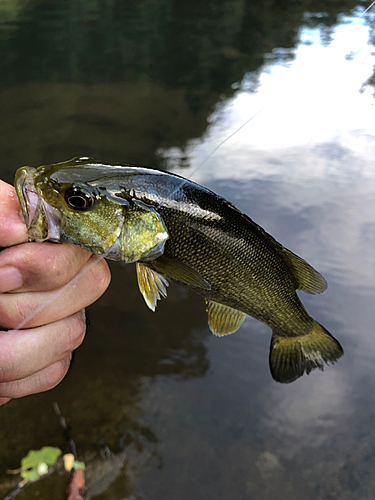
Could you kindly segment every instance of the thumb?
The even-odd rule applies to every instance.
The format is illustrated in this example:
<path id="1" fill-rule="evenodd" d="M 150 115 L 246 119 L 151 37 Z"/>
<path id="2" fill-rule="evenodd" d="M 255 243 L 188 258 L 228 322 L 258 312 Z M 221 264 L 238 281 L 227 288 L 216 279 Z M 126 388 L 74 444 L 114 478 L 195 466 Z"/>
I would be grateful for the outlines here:
<path id="1" fill-rule="evenodd" d="M 25 224 L 23 218 L 18 198 L 14 187 L 0 180 L 0 247 L 6 247 L 29 241 L 28 238 Z"/>

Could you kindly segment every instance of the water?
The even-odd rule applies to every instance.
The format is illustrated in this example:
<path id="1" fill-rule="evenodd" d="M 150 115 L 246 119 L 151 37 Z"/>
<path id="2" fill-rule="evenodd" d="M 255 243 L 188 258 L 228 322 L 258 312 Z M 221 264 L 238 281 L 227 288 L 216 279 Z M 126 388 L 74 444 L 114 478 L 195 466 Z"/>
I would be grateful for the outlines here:
<path id="1" fill-rule="evenodd" d="M 361 16 L 365 7 L 348 2 L 345 8 L 325 1 L 325 11 L 305 13 L 302 5 L 243 2 L 180 3 L 114 2 L 0 2 L 0 110 L 0 177 L 10 182 L 19 165 L 61 161 L 77 155 L 91 155 L 101 160 L 131 162 L 169 169 L 203 184 L 232 201 L 283 244 L 315 266 L 327 278 L 329 289 L 320 296 L 300 295 L 309 312 L 341 341 L 346 354 L 337 364 L 286 385 L 275 384 L 268 371 L 269 328 L 249 317 L 237 334 L 220 339 L 209 334 L 203 299 L 172 284 L 154 314 L 147 309 L 137 288 L 134 267 L 113 264 L 113 281 L 107 293 L 89 310 L 91 324 L 84 345 L 78 349 L 74 369 L 55 390 L 8 403 L 0 411 L 0 495 L 6 495 L 14 481 L 5 475 L 30 449 L 50 445 L 67 448 L 51 403 L 57 401 L 70 426 L 81 459 L 87 461 L 88 499 L 214 499 L 372 499 L 375 495 L 374 383 L 375 203 L 373 66 L 374 12 Z M 66 480 L 55 476 L 26 489 L 22 498 L 62 498 Z M 235 132 L 210 158 L 210 153 Z"/>

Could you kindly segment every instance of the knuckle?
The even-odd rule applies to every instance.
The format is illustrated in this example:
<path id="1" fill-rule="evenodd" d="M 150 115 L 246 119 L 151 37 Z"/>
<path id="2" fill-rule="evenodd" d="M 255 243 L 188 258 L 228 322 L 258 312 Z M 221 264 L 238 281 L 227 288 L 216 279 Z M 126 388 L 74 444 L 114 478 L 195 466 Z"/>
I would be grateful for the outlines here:
<path id="1" fill-rule="evenodd" d="M 79 347 L 83 341 L 85 336 L 86 330 L 86 324 L 84 310 L 82 310 L 67 319 L 67 326 L 68 330 L 67 332 L 69 339 L 69 350 L 70 352 Z"/>
<path id="2" fill-rule="evenodd" d="M 31 259 L 30 256 L 25 256 L 27 260 L 25 264 L 28 270 L 24 285 L 26 286 L 33 287 L 37 284 L 42 284 L 47 280 L 50 287 L 65 281 L 65 276 L 70 266 L 69 262 L 65 261 L 61 262 L 60 252 L 50 247 L 50 245 L 41 244 L 37 249 L 37 253 L 34 251 Z"/>
<path id="3" fill-rule="evenodd" d="M 7 382 L 13 379 L 13 375 L 12 375 L 15 371 L 15 367 L 14 367 L 10 356 L 6 355 L 6 353 L 2 352 L 0 358 L 0 384 L 6 382 Z"/>
<path id="4" fill-rule="evenodd" d="M 54 387 L 61 382 L 61 381 L 65 376 L 68 370 L 70 364 L 71 356 L 70 354 L 64 358 L 51 365 L 47 368 L 42 371 L 41 376 L 45 379 L 41 382 L 45 390 L 50 389 Z"/>
<path id="5" fill-rule="evenodd" d="M 17 340 L 14 340 L 14 331 L 0 332 L 0 384 L 11 382 L 19 378 L 22 371 L 22 361 L 19 356 L 19 344 Z"/>
<path id="6" fill-rule="evenodd" d="M 57 278 L 60 278 L 61 284 L 65 284 L 71 279 L 75 272 L 76 266 L 79 259 L 75 248 L 79 251 L 78 247 L 72 247 L 74 245 L 60 245 L 59 251 L 55 255 L 55 261 L 53 265 L 54 272 Z"/>
<path id="7" fill-rule="evenodd" d="M 24 327 L 35 317 L 36 313 L 35 308 L 32 308 L 31 301 L 25 300 L 24 294 L 6 294 L 1 297 L 2 299 L 0 303 L 0 323 L 2 328 L 11 329 Z"/>
<path id="8" fill-rule="evenodd" d="M 22 329 L 30 325 L 31 323 L 36 317 L 38 313 L 38 309 L 32 306 L 32 301 L 28 300 L 25 300 L 24 294 L 14 294 L 14 300 L 13 313 L 14 319 L 12 323 L 12 328 Z"/>
<path id="9" fill-rule="evenodd" d="M 0 329 L 6 329 L 11 328 L 10 324 L 11 316 L 12 316 L 10 311 L 9 308 L 4 305 L 2 300 L 1 299 L 2 298 L 0 295 L 0 300 L 1 300 L 0 305 Z"/>
<path id="10" fill-rule="evenodd" d="M 92 269 L 92 274 L 91 279 L 94 285 L 94 289 L 95 289 L 98 295 L 102 295 L 109 285 L 111 280 L 111 276 L 110 271 L 108 265 L 104 259 L 100 259 L 97 263 Z"/>
<path id="11" fill-rule="evenodd" d="M 15 257 L 16 265 L 20 266 L 24 279 L 24 287 L 31 289 L 43 287 L 50 289 L 57 288 L 63 286 L 70 281 L 84 261 L 88 258 L 86 254 L 91 255 L 85 251 L 71 244 L 56 245 L 52 243 L 33 243 L 25 245 L 19 250 L 19 254 Z"/>

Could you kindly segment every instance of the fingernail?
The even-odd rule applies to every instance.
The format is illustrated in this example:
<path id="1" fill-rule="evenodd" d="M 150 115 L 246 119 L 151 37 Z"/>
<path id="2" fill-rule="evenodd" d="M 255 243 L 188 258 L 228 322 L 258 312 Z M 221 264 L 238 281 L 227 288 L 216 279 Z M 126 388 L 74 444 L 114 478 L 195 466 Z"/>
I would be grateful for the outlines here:
<path id="1" fill-rule="evenodd" d="M 0 269 L 0 293 L 8 292 L 16 289 L 21 287 L 23 283 L 22 277 L 20 272 L 16 267 L 7 266 Z"/>

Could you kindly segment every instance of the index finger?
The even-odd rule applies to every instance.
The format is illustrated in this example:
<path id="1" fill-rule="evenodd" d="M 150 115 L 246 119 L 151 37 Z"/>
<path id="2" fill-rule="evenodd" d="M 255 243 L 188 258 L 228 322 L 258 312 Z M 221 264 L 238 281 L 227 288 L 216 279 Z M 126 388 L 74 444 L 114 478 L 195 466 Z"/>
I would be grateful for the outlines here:
<path id="1" fill-rule="evenodd" d="M 29 241 L 28 240 L 26 226 L 24 222 L 18 198 L 14 187 L 0 180 L 0 247 L 6 247 Z"/>
<path id="2" fill-rule="evenodd" d="M 63 286 L 76 276 L 93 254 L 70 243 L 58 244 L 46 242 L 38 243 L 32 242 L 4 249 L 0 254 L 0 274 L 3 268 L 12 267 L 18 269 L 22 277 L 22 287 L 13 289 L 12 292 L 39 291 L 53 290 Z"/>

